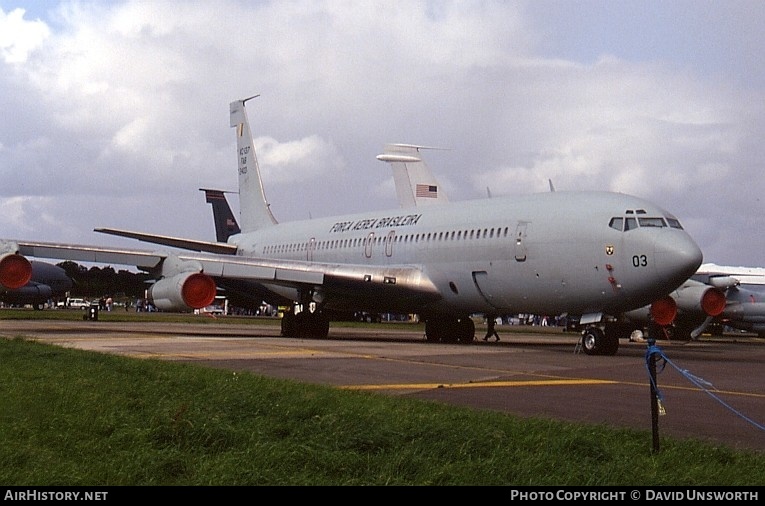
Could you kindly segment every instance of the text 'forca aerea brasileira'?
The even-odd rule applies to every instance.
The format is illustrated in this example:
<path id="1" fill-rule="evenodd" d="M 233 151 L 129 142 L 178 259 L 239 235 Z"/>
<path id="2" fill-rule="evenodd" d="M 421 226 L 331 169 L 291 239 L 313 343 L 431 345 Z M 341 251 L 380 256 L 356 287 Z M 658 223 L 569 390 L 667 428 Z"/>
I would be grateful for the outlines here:
<path id="1" fill-rule="evenodd" d="M 397 216 L 366 219 L 355 221 L 336 222 L 330 229 L 330 233 L 345 232 L 350 231 L 374 229 L 408 226 L 417 224 L 422 215 L 420 214 L 414 214 L 410 215 L 401 215 Z"/>

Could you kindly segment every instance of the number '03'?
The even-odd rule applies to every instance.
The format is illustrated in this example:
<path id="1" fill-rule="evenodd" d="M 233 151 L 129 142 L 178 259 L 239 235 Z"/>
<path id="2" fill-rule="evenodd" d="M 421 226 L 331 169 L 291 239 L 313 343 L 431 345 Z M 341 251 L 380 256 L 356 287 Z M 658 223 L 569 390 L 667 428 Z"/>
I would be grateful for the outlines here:
<path id="1" fill-rule="evenodd" d="M 645 255 L 634 255 L 632 258 L 632 262 L 634 267 L 646 267 L 647 265 L 647 256 Z"/>

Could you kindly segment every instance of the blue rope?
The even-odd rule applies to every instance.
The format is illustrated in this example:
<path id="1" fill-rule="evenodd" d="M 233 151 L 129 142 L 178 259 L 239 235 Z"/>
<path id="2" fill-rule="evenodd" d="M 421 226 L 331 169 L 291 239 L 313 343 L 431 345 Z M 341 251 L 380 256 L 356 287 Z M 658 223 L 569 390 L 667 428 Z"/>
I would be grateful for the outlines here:
<path id="1" fill-rule="evenodd" d="M 765 426 L 754 421 L 744 415 L 735 409 L 718 397 L 707 388 L 707 386 L 714 388 L 712 384 L 690 373 L 689 371 L 678 368 L 663 352 L 658 346 L 649 342 L 646 354 L 646 368 L 648 369 L 652 355 L 656 355 L 658 359 L 662 360 L 660 370 L 657 370 L 657 374 L 663 371 L 667 363 L 672 366 L 692 383 L 735 414 L 754 426 L 759 429 L 765 431 Z M 663 397 L 654 380 L 649 371 L 649 379 L 659 401 L 663 401 Z"/>

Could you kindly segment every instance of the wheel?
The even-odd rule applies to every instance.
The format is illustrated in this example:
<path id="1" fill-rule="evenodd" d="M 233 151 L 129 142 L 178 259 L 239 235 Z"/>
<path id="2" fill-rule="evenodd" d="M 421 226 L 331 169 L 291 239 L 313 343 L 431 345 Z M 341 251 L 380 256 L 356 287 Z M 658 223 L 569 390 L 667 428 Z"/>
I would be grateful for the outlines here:
<path id="1" fill-rule="evenodd" d="M 584 332 L 582 336 L 582 347 L 585 353 L 589 355 L 596 355 L 603 354 L 606 346 L 605 341 L 605 335 L 601 329 L 597 327 L 589 327 Z"/>
<path id="2" fill-rule="evenodd" d="M 429 342 L 440 342 L 443 336 L 444 332 L 444 326 L 442 325 L 440 320 L 432 319 L 428 319 L 425 323 L 425 330 L 426 340 Z"/>
<path id="3" fill-rule="evenodd" d="M 295 314 L 291 311 L 287 311 L 289 312 L 285 312 L 281 320 L 281 335 L 284 337 L 296 337 L 296 327 Z"/>
<path id="4" fill-rule="evenodd" d="M 619 336 L 616 334 L 612 334 L 606 333 L 604 336 L 604 348 L 602 354 L 610 356 L 616 355 L 619 347 Z"/>
<path id="5" fill-rule="evenodd" d="M 329 318 L 321 312 L 316 312 L 311 314 L 308 320 L 308 324 L 310 328 L 310 337 L 319 338 L 323 339 L 328 337 L 329 329 Z"/>
<path id="6" fill-rule="evenodd" d="M 474 342 L 475 332 L 475 325 L 472 319 L 468 317 L 466 317 L 459 320 L 458 325 L 458 329 L 459 335 L 458 339 L 460 343 L 466 344 Z"/>

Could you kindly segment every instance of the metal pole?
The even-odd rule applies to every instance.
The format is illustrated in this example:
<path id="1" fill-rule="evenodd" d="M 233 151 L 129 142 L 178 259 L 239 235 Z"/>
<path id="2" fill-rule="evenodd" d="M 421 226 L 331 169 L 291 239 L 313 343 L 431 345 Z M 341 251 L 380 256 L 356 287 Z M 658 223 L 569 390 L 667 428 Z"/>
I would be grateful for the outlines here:
<path id="1" fill-rule="evenodd" d="M 659 412 L 656 370 L 656 353 L 651 353 L 648 358 L 648 364 L 650 380 L 651 412 L 652 437 L 653 449 L 653 453 L 658 453 L 660 449 L 658 427 Z M 659 326 L 651 321 L 648 326 L 648 345 L 650 351 L 655 345 L 656 339 Z"/>

